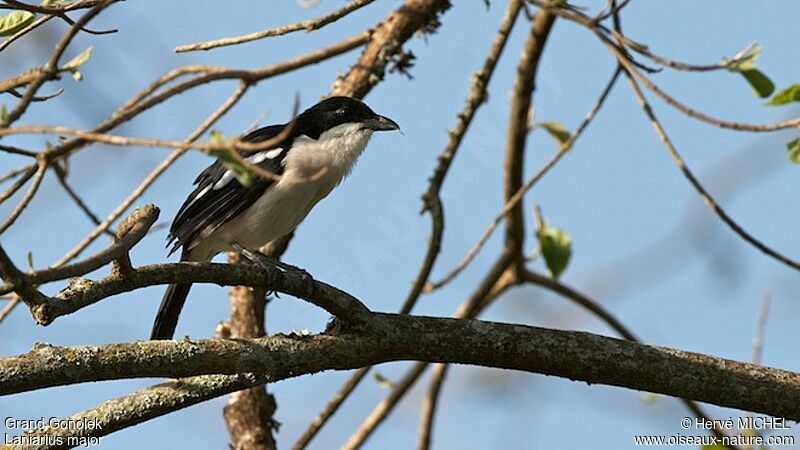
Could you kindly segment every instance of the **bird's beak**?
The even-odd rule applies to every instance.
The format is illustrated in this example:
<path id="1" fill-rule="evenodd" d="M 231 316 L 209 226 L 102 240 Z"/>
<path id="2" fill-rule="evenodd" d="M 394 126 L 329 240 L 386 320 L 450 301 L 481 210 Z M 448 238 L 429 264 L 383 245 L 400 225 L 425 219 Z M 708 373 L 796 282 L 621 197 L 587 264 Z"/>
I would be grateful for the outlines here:
<path id="1" fill-rule="evenodd" d="M 384 116 L 377 115 L 373 118 L 371 118 L 364 121 L 364 126 L 375 131 L 384 131 L 401 130 L 398 124 L 392 120 Z"/>

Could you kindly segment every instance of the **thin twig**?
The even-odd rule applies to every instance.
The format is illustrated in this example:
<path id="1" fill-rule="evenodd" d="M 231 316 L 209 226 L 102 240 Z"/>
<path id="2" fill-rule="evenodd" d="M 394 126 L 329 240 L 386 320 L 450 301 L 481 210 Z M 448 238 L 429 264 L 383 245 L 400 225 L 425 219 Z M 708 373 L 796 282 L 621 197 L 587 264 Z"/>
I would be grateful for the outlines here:
<path id="1" fill-rule="evenodd" d="M 209 50 L 218 47 L 236 45 L 261 39 L 275 36 L 279 36 L 302 30 L 310 32 L 323 27 L 373 2 L 375 0 L 354 0 L 337 10 L 316 19 L 308 20 L 248 34 L 192 44 L 186 44 L 177 47 L 173 50 L 177 53 L 201 50 Z"/>
<path id="2" fill-rule="evenodd" d="M 428 450 L 431 445 L 432 434 L 434 423 L 435 415 L 441 391 L 450 366 L 449 364 L 436 364 L 432 376 L 432 380 L 427 394 L 423 400 L 422 406 L 420 431 L 418 450 Z"/>
<path id="3" fill-rule="evenodd" d="M 94 133 L 104 133 L 149 109 L 169 99 L 190 89 L 218 80 L 239 80 L 244 83 L 251 85 L 265 79 L 320 62 L 359 47 L 368 41 L 370 36 L 368 32 L 363 32 L 332 45 L 273 65 L 251 70 L 242 70 L 222 68 L 212 68 L 207 70 L 202 70 L 203 74 L 189 79 L 153 95 L 143 98 L 138 94 L 134 97 L 137 101 L 130 106 L 128 102 L 116 111 L 93 130 Z M 86 145 L 89 141 L 79 138 L 74 138 L 52 148 L 47 151 L 49 159 L 65 156 Z M 161 83 L 165 77 L 161 77 L 155 84 Z M 151 86 L 143 91 L 151 91 Z"/>
<path id="4" fill-rule="evenodd" d="M 17 219 L 30 203 L 40 186 L 48 167 L 46 162 L 42 159 L 40 159 L 38 168 L 33 178 L 32 183 L 24 197 L 20 201 L 6 220 L 5 222 L 0 225 L 0 235 L 2 235 Z"/>
<path id="5" fill-rule="evenodd" d="M 36 76 L 28 85 L 22 99 L 8 115 L 2 125 L 7 127 L 22 116 L 36 96 L 37 91 L 45 82 L 54 78 L 58 75 L 58 62 L 72 40 L 77 34 L 88 22 L 99 14 L 107 7 L 116 0 L 101 0 L 95 5 L 70 27 L 70 28 L 56 45 L 48 61 L 41 67 Z"/>
<path id="6" fill-rule="evenodd" d="M 23 173 L 27 172 L 31 172 L 31 176 L 34 171 L 35 173 L 36 164 L 28 164 L 12 170 L 0 177 L 0 184 L 5 182 Z M 2 194 L 0 197 L 5 198 L 9 198 L 7 197 L 11 195 Z"/>
<path id="7" fill-rule="evenodd" d="M 763 349 L 763 339 L 766 329 L 766 325 L 772 299 L 772 292 L 768 291 L 764 296 L 761 305 L 757 322 L 756 331 L 753 342 L 753 353 L 752 362 L 756 364 L 761 364 Z"/>
<path id="8" fill-rule="evenodd" d="M 24 174 L 18 179 L 5 191 L 0 196 L 0 204 L 3 203 L 14 195 L 21 187 L 25 185 L 30 178 L 37 172 L 37 165 L 30 165 L 21 168 L 10 173 L 10 178 L 21 173 Z"/>
<path id="9" fill-rule="evenodd" d="M 21 301 L 19 296 L 16 296 L 10 300 L 4 307 L 0 312 L 0 322 L 2 322 L 5 318 L 9 316 L 10 314 Z"/>
<path id="10" fill-rule="evenodd" d="M 377 405 L 373 409 L 341 448 L 344 450 L 353 450 L 361 447 L 369 437 L 388 416 L 428 367 L 430 363 L 418 362 L 411 367 L 404 376 L 392 389 L 389 395 Z M 472 294 L 458 309 L 454 315 L 457 319 L 473 318 L 477 316 L 484 307 L 516 283 L 516 279 L 504 277 L 511 262 L 510 254 L 504 253 L 498 259 Z"/>
<path id="11" fill-rule="evenodd" d="M 61 280 L 84 275 L 102 267 L 127 253 L 131 248 L 144 238 L 159 216 L 159 209 L 152 205 L 146 205 L 132 212 L 127 218 L 122 221 L 118 230 L 119 235 L 113 244 L 107 248 L 83 260 L 67 265 L 34 271 L 27 275 L 29 281 L 33 284 L 39 285 L 54 281 Z M 15 287 L 13 283 L 0 284 L 0 295 L 11 292 Z"/>
<path id="12" fill-rule="evenodd" d="M 410 313 L 418 300 L 429 277 L 440 250 L 444 227 L 444 213 L 439 193 L 451 165 L 477 110 L 486 100 L 487 88 L 523 3 L 522 0 L 513 0 L 509 4 L 481 69 L 472 76 L 473 81 L 462 111 L 458 114 L 455 128 L 449 132 L 449 142 L 437 159 L 438 163 L 430 180 L 429 188 L 423 196 L 423 211 L 430 212 L 432 229 L 427 250 L 422 263 L 400 310 L 401 315 Z M 360 383 L 371 367 L 356 370 L 312 422 L 293 446 L 293 450 L 300 450 L 305 448 Z"/>
<path id="13" fill-rule="evenodd" d="M 98 216 L 94 213 L 80 196 L 69 184 L 67 180 L 67 175 L 64 169 L 59 165 L 57 164 L 53 166 L 57 176 L 57 179 L 67 194 L 84 214 L 90 219 L 90 221 L 96 225 L 100 225 L 101 222 Z M 105 230 L 106 234 L 113 238 L 116 233 L 112 230 Z"/>
<path id="14" fill-rule="evenodd" d="M 591 18 L 574 10 L 548 5 L 539 0 L 527 0 L 541 7 L 546 8 L 561 17 L 579 24 L 594 32 L 599 39 L 603 42 L 629 74 L 667 103 L 688 116 L 718 127 L 740 131 L 757 132 L 770 132 L 785 129 L 794 128 L 800 126 L 800 117 L 769 124 L 754 124 L 724 120 L 713 117 L 687 106 L 668 94 L 651 81 L 635 67 L 642 67 L 631 59 L 618 42 L 615 42 L 613 38 L 629 40 L 620 33 L 609 30 L 601 26 Z"/>
<path id="15" fill-rule="evenodd" d="M 35 152 L 8 145 L 0 144 L 0 150 L 11 154 L 15 154 L 25 156 L 36 158 L 38 154 Z"/>
<path id="16" fill-rule="evenodd" d="M 5 39 L 0 45 L 0 52 L 2 51 L 15 41 L 35 29 L 42 25 L 54 17 L 55 16 L 50 15 L 46 15 L 37 19 L 27 26 Z"/>
<path id="17" fill-rule="evenodd" d="M 426 287 L 426 292 L 431 292 L 444 286 L 458 276 L 473 260 L 511 209 L 515 207 L 522 199 L 527 191 L 531 189 L 566 153 L 570 151 L 573 145 L 592 121 L 601 108 L 616 82 L 622 70 L 618 67 L 613 74 L 596 102 L 578 127 L 567 140 L 562 143 L 559 148 L 534 176 L 518 189 L 506 204 L 501 212 L 496 216 L 477 241 L 455 267 L 440 280 L 430 283 Z"/>
<path id="18" fill-rule="evenodd" d="M 119 205 L 94 229 L 78 244 L 55 263 L 52 267 L 57 267 L 64 264 L 77 256 L 97 238 L 108 229 L 158 178 L 169 167 L 189 149 L 176 149 L 153 170 L 145 178 L 128 196 L 123 202 Z M 192 142 L 204 133 L 237 103 L 247 90 L 249 85 L 241 82 L 232 95 L 224 102 L 195 130 L 190 135 L 185 141 Z"/>
<path id="19" fill-rule="evenodd" d="M 634 95 L 659 138 L 677 166 L 706 204 L 731 230 L 745 241 L 766 255 L 800 272 L 800 264 L 778 252 L 760 241 L 749 233 L 732 218 L 715 200 L 699 181 L 680 155 L 646 99 L 637 82 L 634 74 L 630 72 L 631 68 L 627 65 L 626 73 Z"/>

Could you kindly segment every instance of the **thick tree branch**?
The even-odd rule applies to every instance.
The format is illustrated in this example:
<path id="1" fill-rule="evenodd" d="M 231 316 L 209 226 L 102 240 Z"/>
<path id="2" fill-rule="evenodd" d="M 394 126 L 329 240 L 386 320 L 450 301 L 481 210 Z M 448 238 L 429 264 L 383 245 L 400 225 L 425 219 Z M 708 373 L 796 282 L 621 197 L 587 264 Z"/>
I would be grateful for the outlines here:
<path id="1" fill-rule="evenodd" d="M 743 410 L 800 420 L 800 374 L 761 366 L 672 349 L 652 346 L 586 333 L 473 320 L 370 313 L 370 328 L 363 332 L 301 336 L 278 335 L 251 340 L 154 341 L 82 347 L 56 347 L 41 345 L 24 355 L 0 360 L 0 395 L 81 382 L 141 377 L 170 377 L 206 374 L 263 373 L 271 381 L 332 369 L 349 369 L 388 361 L 407 360 L 469 364 L 539 373 L 594 383 L 606 384 L 688 398 Z"/>
<path id="2" fill-rule="evenodd" d="M 365 315 L 369 310 L 356 298 L 330 285 L 311 279 L 308 274 L 298 269 L 285 271 L 277 267 L 262 267 L 254 265 L 235 265 L 212 263 L 195 263 L 184 262 L 172 264 L 159 264 L 140 267 L 125 275 L 113 273 L 100 280 L 72 279 L 69 286 L 59 292 L 56 296 L 37 306 L 32 311 L 35 319 L 42 325 L 47 325 L 57 318 L 76 311 L 111 296 L 149 286 L 165 284 L 194 283 L 211 283 L 230 286 L 241 285 L 266 288 L 304 299 L 326 310 L 338 318 L 355 324 L 364 322 Z"/>
<path id="3" fill-rule="evenodd" d="M 273 418 L 277 405 L 274 396 L 268 393 L 265 386 L 259 386 L 232 393 L 222 412 L 231 438 L 231 447 L 235 450 L 273 450 L 277 447 L 273 432 L 278 430 L 279 425 Z M 219 327 L 224 337 L 244 339 L 264 337 L 266 333 L 265 325 L 266 301 L 266 291 L 262 288 L 251 288 L 243 286 L 230 287 L 231 318 Z M 228 253 L 228 261 L 232 264 L 244 263 L 238 253 Z"/>
<path id="4" fill-rule="evenodd" d="M 370 37 L 369 41 L 355 65 L 351 67 L 350 71 L 334 83 L 333 90 L 334 95 L 347 95 L 359 98 L 364 97 L 376 84 L 382 80 L 385 70 L 391 59 L 412 36 L 417 31 L 436 24 L 438 14 L 449 8 L 451 3 L 447 0 L 406 0 L 403 6 L 393 12 L 375 28 Z"/>
<path id="5" fill-rule="evenodd" d="M 25 434 L 66 437 L 100 437 L 211 399 L 226 394 L 266 383 L 266 379 L 257 377 L 251 374 L 241 374 L 239 375 L 214 375 L 193 377 L 169 381 L 152 386 L 125 396 L 109 400 L 94 407 L 77 413 L 64 419 L 77 422 L 96 421 L 99 426 L 93 430 L 87 427 L 59 428 L 44 427 Z"/>
<path id="6" fill-rule="evenodd" d="M 505 202 L 509 203 L 523 185 L 525 148 L 532 114 L 532 94 L 535 88 L 535 80 L 544 47 L 556 16 L 547 9 L 539 9 L 535 15 L 517 69 L 517 74 L 512 94 L 510 115 L 508 124 L 504 170 L 506 177 L 504 191 Z M 514 265 L 516 271 L 521 273 L 524 259 L 522 255 L 525 235 L 524 226 L 524 212 L 522 203 L 518 203 L 507 212 L 505 246 L 506 250 L 516 253 Z"/>

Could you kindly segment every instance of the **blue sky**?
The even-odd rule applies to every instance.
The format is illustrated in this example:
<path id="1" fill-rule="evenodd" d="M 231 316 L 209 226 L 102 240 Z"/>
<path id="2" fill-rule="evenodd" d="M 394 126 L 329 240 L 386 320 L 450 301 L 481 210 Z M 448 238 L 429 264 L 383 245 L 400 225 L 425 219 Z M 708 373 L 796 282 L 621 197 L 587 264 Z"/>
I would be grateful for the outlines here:
<path id="1" fill-rule="evenodd" d="M 526 198 L 526 211 L 539 204 L 552 224 L 570 231 L 574 257 L 562 280 L 600 301 L 646 342 L 741 360 L 750 360 L 757 314 L 765 292 L 774 296 L 764 340 L 764 364 L 800 372 L 796 351 L 799 274 L 757 252 L 726 229 L 705 207 L 667 155 L 624 81 L 617 85 L 604 109 L 573 150 Z M 313 211 L 302 225 L 285 258 L 321 279 L 356 295 L 376 311 L 397 311 L 417 270 L 429 233 L 429 217 L 418 215 L 421 193 L 468 89 L 470 74 L 480 67 L 506 4 L 495 0 L 489 9 L 478 0 L 455 2 L 438 34 L 408 43 L 417 58 L 412 81 L 393 73 L 366 98 L 375 110 L 398 121 L 405 134 L 377 134 L 351 177 Z M 93 44 L 95 53 L 83 69 L 84 81 L 62 80 L 66 93 L 48 103 L 34 105 L 20 124 L 57 124 L 89 129 L 152 80 L 176 66 L 197 63 L 252 68 L 267 65 L 341 39 L 377 22 L 401 2 L 380 1 L 325 29 L 199 53 L 173 54 L 175 45 L 259 30 L 320 15 L 340 5 L 329 0 L 310 10 L 288 1 L 279 6 L 250 0 L 224 8 L 212 2 L 122 2 L 93 22 L 93 28 L 120 28 L 120 33 L 104 36 L 80 35 L 68 49 L 67 58 Z M 639 392 L 536 375 L 456 366 L 445 386 L 433 441 L 438 448 L 631 448 L 634 434 L 685 434 L 678 421 L 688 414 L 677 401 L 665 397 L 648 404 Z M 684 157 L 730 214 L 754 235 L 790 257 L 800 258 L 796 211 L 800 210 L 799 169 L 788 161 L 784 145 L 797 131 L 768 134 L 735 133 L 693 121 L 653 98 L 654 109 Z M 757 41 L 765 47 L 758 64 L 780 87 L 799 81 L 796 44 L 800 38 L 791 0 L 760 1 L 633 1 L 624 13 L 626 35 L 664 56 L 696 63 L 713 63 Z M 433 278 L 439 278 L 457 263 L 502 206 L 502 155 L 510 89 L 528 23 L 519 21 L 491 85 L 489 102 L 482 107 L 444 186 L 447 232 Z M 535 100 L 537 120 L 557 120 L 574 129 L 594 102 L 614 68 L 613 59 L 592 34 L 571 23 L 557 22 L 543 58 Z M 4 356 L 26 352 L 37 340 L 60 345 L 98 344 L 147 338 L 163 288 L 154 287 L 110 299 L 41 328 L 22 307 L 0 326 L 0 351 Z M 92 229 L 49 174 L 39 195 L 1 242 L 20 264 L 31 250 L 38 268 L 56 260 Z M 264 124 L 287 120 L 296 91 L 306 107 L 328 91 L 336 73 L 346 71 L 358 54 L 353 52 L 318 65 L 260 83 L 215 127 L 232 136 L 262 117 Z M 72 184 L 103 217 L 169 152 L 162 149 L 97 146 L 81 151 L 72 161 Z M 763 124 L 783 119 L 799 111 L 761 106 L 741 77 L 730 73 L 680 73 L 666 70 L 651 77 L 667 91 L 700 110 L 725 119 Z M 229 441 L 221 415 L 223 397 L 103 438 L 104 448 L 129 448 L 133 445 L 180 448 L 220 448 Z M 236 87 L 231 81 L 193 89 L 114 131 L 118 134 L 183 139 Z M 606 326 L 562 298 L 535 288 L 514 289 L 487 312 L 484 318 L 614 335 Z M 157 379 L 79 385 L 0 398 L 0 415 L 29 418 L 67 415 L 151 384 Z M 269 388 L 278 396 L 279 447 L 289 447 L 348 374 L 332 372 L 282 382 Z M 162 210 L 162 220 L 170 220 L 189 191 L 191 179 L 211 160 L 194 152 L 181 159 L 137 204 L 156 203 Z M 450 287 L 420 299 L 417 314 L 450 315 L 493 261 L 502 243 L 498 234 Z M 227 291 L 213 285 L 193 289 L 176 335 L 210 337 L 217 322 L 228 315 Z M 321 449 L 339 446 L 388 390 L 368 379 L 311 446 Z M 415 446 L 421 397 L 428 383 L 420 383 L 371 439 L 366 448 L 407 448 Z M 6 77 L 40 63 L 66 25 L 55 20 L 2 53 L 1 75 Z M 328 314 L 284 295 L 270 304 L 268 326 L 271 332 L 323 328 Z M 149 236 L 131 254 L 136 265 L 166 261 L 164 229 Z M 526 173 L 532 175 L 556 149 L 550 137 L 538 131 L 529 137 Z M 409 363 L 395 363 L 377 369 L 389 379 L 399 378 Z M 36 149 L 45 139 L 36 135 L 13 141 Z M 1 153 L 2 168 L 16 167 L 23 160 Z M 737 411 L 709 407 L 720 418 L 735 416 Z M 595 12 L 605 1 L 580 2 Z M 56 282 L 44 289 L 52 294 L 62 286 Z M 108 244 L 101 240 L 90 251 Z"/>

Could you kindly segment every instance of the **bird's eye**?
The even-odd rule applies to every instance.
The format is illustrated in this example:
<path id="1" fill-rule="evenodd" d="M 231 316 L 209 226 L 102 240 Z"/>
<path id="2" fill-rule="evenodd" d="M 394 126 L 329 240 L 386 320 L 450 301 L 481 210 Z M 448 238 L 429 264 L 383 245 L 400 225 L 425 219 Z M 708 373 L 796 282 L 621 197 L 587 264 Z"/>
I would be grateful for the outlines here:
<path id="1" fill-rule="evenodd" d="M 335 111 L 335 114 L 340 116 L 345 115 L 346 111 L 345 108 L 340 108 Z"/>

